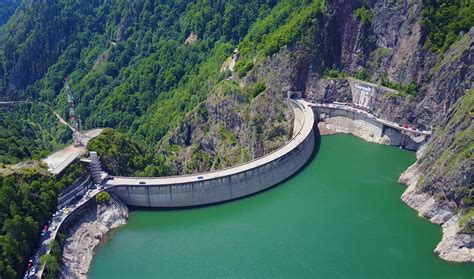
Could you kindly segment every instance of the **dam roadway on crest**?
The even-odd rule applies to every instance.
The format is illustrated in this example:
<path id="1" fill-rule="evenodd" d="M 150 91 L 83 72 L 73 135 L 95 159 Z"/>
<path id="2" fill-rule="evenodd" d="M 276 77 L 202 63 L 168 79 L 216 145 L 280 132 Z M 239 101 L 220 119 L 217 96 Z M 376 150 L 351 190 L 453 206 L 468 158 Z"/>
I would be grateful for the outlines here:
<path id="1" fill-rule="evenodd" d="M 304 166 L 311 156 L 315 145 L 315 138 L 313 130 L 314 120 L 314 112 L 304 101 L 288 99 L 289 103 L 293 109 L 295 118 L 292 139 L 280 148 L 263 157 L 229 168 L 211 172 L 181 176 L 148 178 L 144 177 L 115 177 L 111 176 L 101 184 L 105 190 L 116 195 L 128 205 L 143 207 L 183 207 L 203 205 L 222 202 L 239 198 L 270 188 L 288 178 Z"/>

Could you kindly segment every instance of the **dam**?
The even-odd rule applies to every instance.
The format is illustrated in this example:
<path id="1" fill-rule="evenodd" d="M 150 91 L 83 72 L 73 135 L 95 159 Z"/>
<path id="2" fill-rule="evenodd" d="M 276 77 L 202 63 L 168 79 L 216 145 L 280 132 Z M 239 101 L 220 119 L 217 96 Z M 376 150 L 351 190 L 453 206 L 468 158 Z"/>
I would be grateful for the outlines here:
<path id="1" fill-rule="evenodd" d="M 315 144 L 315 139 L 313 130 L 314 116 L 312 109 L 304 101 L 287 99 L 294 112 L 295 118 L 292 138 L 289 142 L 273 152 L 267 155 L 252 161 L 226 169 L 205 173 L 172 177 L 145 178 L 135 177 L 110 177 L 101 184 L 107 191 L 113 193 L 128 205 L 143 207 L 183 207 L 203 205 L 222 202 L 239 198 L 267 189 L 287 179 L 305 165 L 312 154 Z"/>

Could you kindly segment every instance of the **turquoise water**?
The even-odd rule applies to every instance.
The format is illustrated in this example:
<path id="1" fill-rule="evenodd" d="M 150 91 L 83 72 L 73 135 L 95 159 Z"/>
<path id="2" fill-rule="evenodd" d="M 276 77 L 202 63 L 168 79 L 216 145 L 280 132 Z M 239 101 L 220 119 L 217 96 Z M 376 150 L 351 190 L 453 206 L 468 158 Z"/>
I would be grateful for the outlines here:
<path id="1" fill-rule="evenodd" d="M 90 278 L 317 278 L 474 278 L 474 265 L 446 263 L 433 254 L 433 250 L 442 237 L 440 228 L 417 216 L 416 212 L 401 202 L 400 197 L 405 187 L 396 182 L 400 174 L 415 161 L 414 153 L 396 148 L 368 143 L 354 137 L 345 135 L 322 136 L 319 152 L 307 167 L 291 179 L 268 191 L 240 200 L 216 206 L 185 210 L 167 211 L 135 211 L 131 213 L 128 224 L 119 230 L 109 242 L 98 249 L 89 273 Z"/>

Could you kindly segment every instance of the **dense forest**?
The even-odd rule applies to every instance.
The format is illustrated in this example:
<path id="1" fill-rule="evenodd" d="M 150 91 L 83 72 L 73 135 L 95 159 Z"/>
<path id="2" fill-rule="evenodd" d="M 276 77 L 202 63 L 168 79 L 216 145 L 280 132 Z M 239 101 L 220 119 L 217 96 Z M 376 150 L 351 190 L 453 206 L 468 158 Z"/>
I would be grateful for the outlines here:
<path id="1" fill-rule="evenodd" d="M 436 1 L 432 0 L 423 0 L 424 5 L 423 12 L 423 23 L 424 33 L 427 38 L 427 43 L 431 49 L 441 54 L 445 52 L 449 46 L 460 38 L 460 33 L 468 31 L 474 24 L 474 2 L 469 0 L 440 0 Z"/>
<path id="2" fill-rule="evenodd" d="M 224 81 L 228 74 L 220 70 L 223 63 L 237 47 L 241 56 L 236 66 L 237 78 L 243 79 L 259 62 L 276 53 L 285 46 L 313 44 L 320 18 L 328 13 L 327 8 L 332 0 L 204 0 L 182 1 L 171 0 L 63 1 L 44 0 L 40 1 L 24 1 L 16 8 L 20 1 L 3 1 L 0 5 L 1 36 L 0 49 L 0 101 L 23 100 L 23 104 L 0 106 L 0 164 L 12 164 L 28 159 L 38 159 L 70 141 L 70 131 L 60 124 L 51 112 L 55 110 L 67 118 L 67 100 L 62 81 L 64 77 L 69 76 L 76 103 L 76 111 L 85 129 L 108 127 L 101 136 L 91 142 L 89 147 L 101 154 L 106 170 L 112 174 L 154 176 L 174 174 L 174 170 L 156 150 L 159 142 L 184 119 L 186 114 L 199 106 L 213 89 Z M 77 167 L 63 177 L 57 178 L 31 173 L 0 177 L 0 215 L 2 227 L 0 237 L 0 278 L 20 277 L 38 240 L 41 227 L 54 210 L 58 191 L 72 180 L 81 168 Z M 423 41 L 431 51 L 440 55 L 474 24 L 474 0 L 423 0 Z M 368 1 L 362 1 L 353 16 L 367 27 L 374 18 Z M 396 87 L 410 95 L 416 95 L 415 84 L 401 86 L 383 78 L 378 81 L 388 86 Z M 265 90 L 265 84 L 257 82 L 247 89 L 253 97 Z M 340 76 L 346 74 L 337 69 L 330 70 L 334 65 L 325 65 L 328 69 L 322 69 L 321 74 Z M 198 37 L 194 40 L 186 40 L 192 34 Z M 361 74 L 359 78 L 368 79 L 367 74 Z"/>
<path id="3" fill-rule="evenodd" d="M 46 157 L 51 151 L 64 145 L 71 137 L 71 132 L 63 125 L 59 123 L 55 116 L 51 113 L 51 109 L 47 106 L 41 104 L 23 103 L 8 105 L 0 105 L 0 120 L 2 124 L 0 127 L 0 168 L 5 164 L 12 164 L 28 159 L 38 159 Z M 45 128 L 42 122 L 50 123 L 49 128 Z M 38 123 L 38 119 L 43 120 Z"/>
<path id="4" fill-rule="evenodd" d="M 2 226 L 0 229 L 0 278 L 13 278 L 17 277 L 21 278 L 26 268 L 26 263 L 37 247 L 40 237 L 40 233 L 44 224 L 49 220 L 56 209 L 58 194 L 64 187 L 72 183 L 83 170 L 83 166 L 79 164 L 74 164 L 64 173 L 59 177 L 52 177 L 34 165 L 28 167 L 22 168 L 22 170 L 6 176 L 0 176 L 0 222 Z"/>
<path id="5" fill-rule="evenodd" d="M 86 129 L 97 127 L 112 127 L 150 149 L 193 108 L 203 100 L 214 85 L 224 77 L 219 71 L 222 63 L 232 52 L 236 46 L 241 47 L 246 61 L 258 53 L 265 56 L 296 39 L 307 21 L 320 8 L 322 1 L 254 1 L 250 3 L 221 1 L 199 1 L 177 4 L 172 1 L 131 1 L 120 1 L 112 3 L 89 2 L 85 5 L 74 3 L 69 4 L 28 2 L 21 6 L 16 15 L 5 25 L 5 38 L 0 56 L 4 72 L 0 81 L 0 99 L 5 100 L 35 100 L 31 110 L 38 110 L 40 101 L 66 116 L 66 99 L 62 84 L 63 76 L 70 76 L 78 113 Z M 52 142 L 63 143 L 68 139 L 55 120 L 45 114 L 29 120 L 42 130 L 51 131 Z M 198 41 L 190 45 L 183 43 L 191 32 L 197 33 Z M 24 159 L 27 152 L 12 152 L 13 157 L 5 163 Z M 251 68 L 251 61 L 239 68 L 240 76 Z M 53 16 L 27 17 L 36 9 L 42 14 Z M 40 137 L 46 147 L 51 146 L 50 141 Z M 11 146 L 8 151 L 23 147 Z"/>

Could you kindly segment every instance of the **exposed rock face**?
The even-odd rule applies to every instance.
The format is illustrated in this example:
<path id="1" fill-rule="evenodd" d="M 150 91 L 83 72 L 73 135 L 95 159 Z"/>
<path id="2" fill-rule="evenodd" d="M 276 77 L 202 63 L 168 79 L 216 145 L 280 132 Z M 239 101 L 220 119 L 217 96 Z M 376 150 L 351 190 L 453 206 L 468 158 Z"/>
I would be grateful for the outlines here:
<path id="1" fill-rule="evenodd" d="M 121 202 L 117 199 L 113 199 L 107 204 L 91 204 L 89 208 L 80 216 L 72 227 L 68 231 L 65 242 L 62 257 L 64 265 L 60 267 L 60 278 L 87 278 L 87 273 L 94 254 L 94 250 L 103 238 L 110 230 L 126 224 L 128 216 L 128 208 Z"/>
<path id="2" fill-rule="evenodd" d="M 288 141 L 291 136 L 293 115 L 284 99 L 272 87 L 253 98 L 254 84 L 250 84 L 245 88 L 241 88 L 235 83 L 231 81 L 224 81 L 211 92 L 205 102 L 200 105 L 197 109 L 189 114 L 177 129 L 168 135 L 168 140 L 160 146 L 160 152 L 172 160 L 177 173 L 185 173 L 202 172 L 219 169 L 245 162 L 264 155 L 276 149 Z"/>
<path id="3" fill-rule="evenodd" d="M 320 127 L 324 130 L 332 131 L 334 133 L 342 133 L 351 134 L 361 138 L 367 141 L 376 143 L 389 145 L 391 142 L 387 135 L 382 136 L 379 130 L 375 127 L 362 120 L 354 120 L 344 117 L 331 117 L 322 122 L 318 123 L 318 127 Z"/>
<path id="4" fill-rule="evenodd" d="M 436 247 L 435 251 L 441 258 L 451 261 L 469 261 L 474 262 L 474 221 L 472 217 L 461 223 L 462 216 L 473 210 L 474 200 L 474 176 L 472 172 L 474 165 L 473 146 L 472 146 L 474 126 L 473 118 L 468 116 L 474 106 L 474 91 L 472 89 L 461 98 L 451 110 L 446 118 L 440 124 L 438 129 L 417 162 L 406 171 L 400 178 L 400 182 L 409 186 L 403 195 L 402 200 L 418 211 L 420 215 L 430 219 L 434 223 L 442 225 L 443 229 L 443 238 L 440 244 Z"/>

